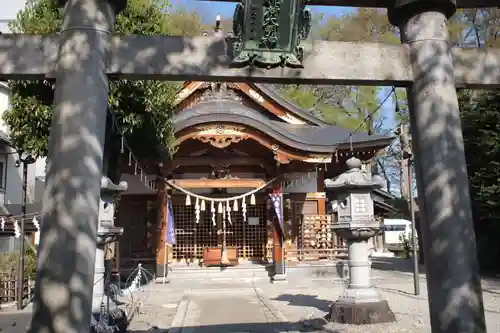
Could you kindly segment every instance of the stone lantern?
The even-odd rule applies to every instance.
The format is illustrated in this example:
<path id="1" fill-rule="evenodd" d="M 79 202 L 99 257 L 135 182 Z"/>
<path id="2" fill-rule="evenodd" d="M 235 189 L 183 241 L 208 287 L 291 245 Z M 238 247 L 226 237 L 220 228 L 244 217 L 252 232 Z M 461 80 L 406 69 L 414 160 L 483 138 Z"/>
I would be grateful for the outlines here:
<path id="1" fill-rule="evenodd" d="M 107 177 L 102 177 L 101 182 L 101 195 L 99 205 L 99 222 L 97 234 L 97 242 L 94 277 L 93 300 L 93 305 L 94 313 L 98 310 L 100 310 L 101 303 L 104 298 L 105 290 L 105 283 L 104 279 L 105 271 L 105 267 L 104 263 L 105 257 L 104 248 L 106 244 L 117 241 L 118 237 L 123 234 L 123 228 L 116 227 L 114 226 L 115 214 L 115 201 L 121 193 L 126 190 L 128 186 L 126 182 L 120 182 L 119 185 L 113 184 L 111 180 Z"/>
<path id="2" fill-rule="evenodd" d="M 331 307 L 330 317 L 332 321 L 353 324 L 371 324 L 395 321 L 395 315 L 390 309 L 387 301 L 383 300 L 379 292 L 372 288 L 370 277 L 371 264 L 368 251 L 368 240 L 382 230 L 380 223 L 375 219 L 372 195 L 373 189 L 380 188 L 380 183 L 371 179 L 369 175 L 361 170 L 362 161 L 353 157 L 346 162 L 348 170 L 336 178 L 325 180 L 325 186 L 329 195 L 333 195 L 337 201 L 337 211 L 338 217 L 332 227 L 339 236 L 347 240 L 348 249 L 349 285 L 345 292 Z"/>

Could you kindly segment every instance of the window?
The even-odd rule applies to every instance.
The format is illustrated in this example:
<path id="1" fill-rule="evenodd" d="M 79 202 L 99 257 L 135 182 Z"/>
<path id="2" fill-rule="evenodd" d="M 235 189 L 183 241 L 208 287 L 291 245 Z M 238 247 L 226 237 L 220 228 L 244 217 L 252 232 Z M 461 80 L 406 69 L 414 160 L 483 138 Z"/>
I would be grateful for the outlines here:
<path id="1" fill-rule="evenodd" d="M 4 189 L 5 187 L 5 166 L 4 161 L 0 161 L 0 189 Z"/>
<path id="2" fill-rule="evenodd" d="M 0 236 L 0 253 L 10 253 L 15 251 L 16 249 L 16 239 L 12 236 L 2 236 L 4 235 Z M 19 249 L 19 246 L 17 246 L 17 249 Z"/>
<path id="3" fill-rule="evenodd" d="M 367 212 L 366 209 L 366 202 L 365 198 L 355 198 L 355 208 L 354 206 L 355 213 L 360 213 L 362 214 Z"/>
<path id="4" fill-rule="evenodd" d="M 405 231 L 406 227 L 405 225 L 385 225 L 384 228 L 385 231 Z"/>

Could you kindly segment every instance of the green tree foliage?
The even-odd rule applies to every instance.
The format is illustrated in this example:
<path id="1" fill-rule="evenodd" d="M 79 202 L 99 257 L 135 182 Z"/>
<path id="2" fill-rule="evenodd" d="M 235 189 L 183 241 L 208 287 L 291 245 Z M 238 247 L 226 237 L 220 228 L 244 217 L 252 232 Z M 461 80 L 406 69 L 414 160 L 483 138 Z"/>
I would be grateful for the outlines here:
<path id="1" fill-rule="evenodd" d="M 379 102 L 378 98 L 379 88 L 372 87 L 339 86 L 295 85 L 286 85 L 279 88 L 283 96 L 298 105 L 309 110 L 329 123 L 334 124 L 350 129 L 356 129 L 369 113 L 376 109 Z M 368 8 L 359 8 L 355 12 L 339 17 L 331 17 L 326 20 L 321 16 L 313 23 L 313 39 L 336 41 L 378 41 L 388 43 L 399 42 L 395 29 L 388 21 L 386 11 Z M 368 121 L 358 130 L 375 131 L 380 126 L 380 122 L 375 121 L 379 118 L 379 113 L 375 113 L 371 119 L 373 121 Z"/>
<path id="2" fill-rule="evenodd" d="M 162 150 L 157 147 L 165 148 L 167 152 L 173 136 L 171 120 L 172 111 L 171 102 L 179 87 L 177 83 L 157 81 L 138 81 L 116 80 L 110 82 L 109 106 L 132 148 L 140 142 L 141 149 L 133 149 L 136 154 L 142 154 L 153 158 Z M 46 156 L 51 119 L 54 94 L 54 82 L 47 80 L 43 81 L 9 81 L 12 92 L 12 108 L 4 113 L 4 120 L 11 130 L 11 136 L 15 146 L 39 156 Z M 129 0 L 126 9 L 118 15 L 115 28 L 117 34 L 128 35 L 134 34 L 155 35 L 182 35 L 187 36 L 200 35 L 203 28 L 200 17 L 185 10 L 171 11 L 168 2 L 144 0 Z M 62 11 L 57 5 L 57 0 L 29 0 L 24 10 L 18 13 L 17 19 L 9 26 L 14 33 L 42 34 L 51 34 L 60 32 Z M 116 155 L 116 142 L 120 137 L 112 134 L 112 121 L 108 120 L 107 155 Z"/>
<path id="3" fill-rule="evenodd" d="M 500 256 L 500 249 L 497 238 L 500 233 L 500 100 L 499 92 L 477 92 L 473 94 L 469 91 L 463 91 L 459 93 L 460 101 L 463 132 L 472 203 L 479 258 L 481 266 L 484 270 L 492 270 L 499 271 L 498 260 Z"/>
<path id="4" fill-rule="evenodd" d="M 379 42 L 396 44 L 400 42 L 396 28 L 389 23 L 386 11 L 374 8 L 359 8 L 353 13 L 346 14 L 340 17 L 330 17 L 324 25 L 320 29 L 320 34 L 325 40 L 348 41 L 352 41 Z"/>

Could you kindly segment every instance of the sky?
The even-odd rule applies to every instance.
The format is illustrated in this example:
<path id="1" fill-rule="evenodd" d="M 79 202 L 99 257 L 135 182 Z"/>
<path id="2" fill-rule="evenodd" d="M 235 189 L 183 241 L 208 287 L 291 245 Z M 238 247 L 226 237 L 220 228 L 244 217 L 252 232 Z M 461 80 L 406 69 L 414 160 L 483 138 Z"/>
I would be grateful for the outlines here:
<path id="1" fill-rule="evenodd" d="M 200 13 L 205 21 L 209 22 L 214 19 L 216 14 L 219 14 L 223 17 L 232 17 L 236 3 L 219 2 L 211 1 L 189 0 L 171 0 L 174 8 L 178 6 L 184 7 L 191 10 L 194 10 Z M 326 16 L 337 15 L 341 15 L 347 13 L 352 12 L 354 8 L 345 7 L 317 6 L 310 6 L 314 13 L 322 13 Z M 209 16 L 213 16 L 210 20 Z"/>
<path id="2" fill-rule="evenodd" d="M 170 1 L 174 8 L 183 7 L 189 10 L 195 11 L 202 16 L 204 23 L 210 23 L 215 21 L 215 17 L 218 13 L 223 17 L 232 17 L 236 3 L 229 3 L 209 1 L 189 0 L 172 0 Z M 15 18 L 17 12 L 23 8 L 26 0 L 3 0 L 2 7 L 0 14 L 0 32 L 8 33 L 7 22 Z M 348 7 L 314 6 L 310 6 L 315 15 L 324 14 L 325 18 L 332 16 L 341 16 L 352 12 L 356 9 Z M 381 117 L 385 119 L 383 128 L 388 129 L 394 128 L 395 124 L 393 102 L 390 97 L 381 109 Z M 390 91 L 390 88 L 383 88 L 379 94 L 379 100 L 383 100 Z"/>

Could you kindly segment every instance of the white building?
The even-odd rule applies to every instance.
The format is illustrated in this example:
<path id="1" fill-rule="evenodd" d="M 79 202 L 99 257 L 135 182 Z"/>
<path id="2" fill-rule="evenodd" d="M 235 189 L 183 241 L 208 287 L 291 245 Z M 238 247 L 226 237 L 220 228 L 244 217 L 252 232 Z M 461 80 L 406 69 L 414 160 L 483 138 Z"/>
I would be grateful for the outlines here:
<path id="1" fill-rule="evenodd" d="M 0 205 L 7 207 L 7 211 L 12 215 L 16 215 L 20 214 L 21 205 L 23 201 L 23 165 L 17 166 L 17 161 L 19 157 L 10 140 L 9 129 L 2 118 L 5 111 L 9 109 L 10 105 L 10 89 L 6 83 L 0 81 Z M 38 175 L 44 178 L 45 172 L 45 159 L 40 159 L 34 164 L 28 166 L 27 187 L 27 193 L 28 213 L 33 213 L 33 210 L 39 210 L 41 197 L 43 190 L 43 182 L 37 184 L 36 177 Z M 10 0 L 2 5 L 2 10 L 0 14 L 0 33 L 9 33 L 8 23 L 16 18 L 17 13 L 25 6 L 26 0 Z M 10 236 L 6 239 L 3 235 L 0 244 L 0 252 L 9 251 L 13 250 L 14 243 Z"/>

